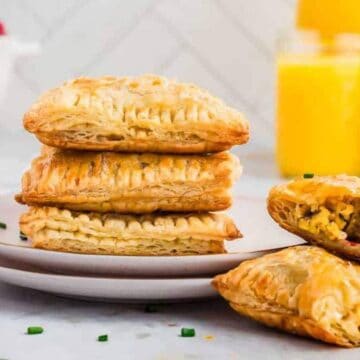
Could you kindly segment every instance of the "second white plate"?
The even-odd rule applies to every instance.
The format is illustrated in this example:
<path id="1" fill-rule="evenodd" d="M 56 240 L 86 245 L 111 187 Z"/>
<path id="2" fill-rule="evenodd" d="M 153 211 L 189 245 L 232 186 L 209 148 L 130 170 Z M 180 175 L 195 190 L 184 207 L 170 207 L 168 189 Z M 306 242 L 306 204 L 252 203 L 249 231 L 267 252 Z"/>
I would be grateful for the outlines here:
<path id="1" fill-rule="evenodd" d="M 9 264 L 1 261 L 0 266 L 0 280 L 10 284 L 51 293 L 61 296 L 76 298 L 83 300 L 119 302 L 139 302 L 143 303 L 174 302 L 196 300 L 217 296 L 217 293 L 211 285 L 211 278 L 192 278 L 182 279 L 176 278 L 166 279 L 110 277 L 80 276 L 63 275 L 47 273 L 29 266 Z"/>
<path id="2" fill-rule="evenodd" d="M 245 260 L 260 256 L 269 251 L 283 247 L 301 243 L 299 238 L 280 230 L 267 215 L 265 207 L 265 199 L 253 198 L 237 198 L 230 213 L 245 236 L 242 240 L 227 242 L 228 254 L 193 256 L 154 257 L 95 255 L 64 253 L 31 248 L 29 241 L 20 241 L 19 234 L 18 219 L 21 212 L 25 211 L 25 207 L 15 203 L 12 196 L 0 196 L 0 221 L 7 223 L 7 230 L 0 229 L 0 256 L 14 261 L 37 266 L 52 272 L 94 274 L 110 274 L 126 276 L 158 277 L 165 276 L 197 276 L 206 274 L 211 275 L 227 271 Z"/>

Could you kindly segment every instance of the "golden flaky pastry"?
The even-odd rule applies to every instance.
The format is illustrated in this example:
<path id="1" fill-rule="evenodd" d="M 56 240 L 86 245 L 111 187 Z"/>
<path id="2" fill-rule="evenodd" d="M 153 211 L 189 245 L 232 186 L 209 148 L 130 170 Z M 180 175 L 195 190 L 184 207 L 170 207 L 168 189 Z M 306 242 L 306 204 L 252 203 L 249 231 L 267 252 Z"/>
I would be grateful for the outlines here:
<path id="1" fill-rule="evenodd" d="M 225 215 L 208 213 L 179 215 L 147 215 L 137 216 L 114 214 L 83 213 L 49 207 L 31 207 L 20 219 L 20 230 L 32 240 L 32 247 L 68 252 L 95 254 L 131 255 L 142 255 L 147 256 L 158 255 L 187 255 L 221 253 L 225 252 L 224 247 L 224 240 L 237 238 L 242 236 L 231 219 Z"/>
<path id="2" fill-rule="evenodd" d="M 241 113 L 225 105 L 222 101 L 195 85 L 180 83 L 153 74 L 136 77 L 123 77 L 81 78 L 70 81 L 44 94 L 24 116 L 24 125 L 27 130 L 33 133 L 45 144 L 61 148 L 134 152 L 196 153 L 215 152 L 229 149 L 231 146 L 247 142 L 249 137 L 249 125 Z"/>
<path id="3" fill-rule="evenodd" d="M 342 175 L 341 176 L 315 177 L 311 179 L 298 179 L 282 185 L 274 187 L 270 192 L 268 199 L 268 210 L 273 219 L 282 227 L 302 237 L 308 241 L 323 247 L 337 254 L 360 260 L 360 178 Z"/>
<path id="4" fill-rule="evenodd" d="M 347 347 L 360 346 L 360 266 L 345 261 L 317 247 L 305 246 L 299 246 L 290 248 L 252 260 L 244 262 L 240 266 L 226 274 L 215 277 L 213 284 L 224 298 L 230 302 L 231 307 L 239 313 L 254 319 L 269 326 L 278 328 L 295 334 L 312 337 L 327 342 Z"/>
<path id="5" fill-rule="evenodd" d="M 86 211 L 132 213 L 147 213 L 157 211 L 186 212 L 223 210 L 231 205 L 232 199 L 230 191 L 233 183 L 240 171 L 238 159 L 229 153 L 219 153 L 207 156 L 195 155 L 130 154 L 107 152 L 98 153 L 92 152 L 65 151 L 44 147 L 41 155 L 33 161 L 30 169 L 23 175 L 22 184 L 22 193 L 17 196 L 17 201 L 31 205 L 40 205 L 53 206 L 75 210 Z"/>

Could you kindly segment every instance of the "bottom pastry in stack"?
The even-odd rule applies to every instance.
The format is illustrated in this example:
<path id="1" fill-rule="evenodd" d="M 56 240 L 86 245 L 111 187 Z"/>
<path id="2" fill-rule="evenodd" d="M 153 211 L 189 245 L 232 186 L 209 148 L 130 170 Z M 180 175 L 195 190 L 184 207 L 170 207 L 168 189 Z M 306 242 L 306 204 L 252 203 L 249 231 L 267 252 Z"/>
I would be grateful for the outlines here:
<path id="1" fill-rule="evenodd" d="M 197 255 L 221 253 L 225 253 L 224 240 L 230 240 L 240 237 L 240 233 L 231 219 L 223 214 L 213 214 L 209 213 L 197 214 L 167 215 L 127 215 L 115 214 L 83 213 L 50 207 L 30 207 L 28 211 L 20 217 L 20 229 L 27 236 L 32 239 L 32 245 L 37 248 L 68 252 L 95 254 L 134 255 L 150 256 L 155 255 Z"/>

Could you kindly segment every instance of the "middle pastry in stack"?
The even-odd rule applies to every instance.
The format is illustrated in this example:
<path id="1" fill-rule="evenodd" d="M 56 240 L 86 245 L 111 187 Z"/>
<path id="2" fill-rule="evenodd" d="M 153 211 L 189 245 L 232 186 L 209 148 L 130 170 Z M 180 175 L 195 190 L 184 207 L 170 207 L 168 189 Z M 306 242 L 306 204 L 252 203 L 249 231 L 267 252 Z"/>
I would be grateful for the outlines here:
<path id="1" fill-rule="evenodd" d="M 207 211 L 224 210 L 230 206 L 232 201 L 230 190 L 241 169 L 237 158 L 226 152 L 209 155 L 202 152 L 221 150 L 248 141 L 248 125 L 241 115 L 204 91 L 192 85 L 178 83 L 154 76 L 143 76 L 136 78 L 108 78 L 75 80 L 45 94 L 24 117 L 25 128 L 34 133 L 42 142 L 62 149 L 44 146 L 41 155 L 33 161 L 30 170 L 23 175 L 22 192 L 17 197 L 17 201 L 32 206 L 20 219 L 20 228 L 31 240 L 33 246 L 53 250 L 88 253 L 132 255 L 180 255 L 220 253 L 224 252 L 224 240 L 242 236 L 231 219 L 223 214 L 212 214 Z M 178 154 L 158 154 L 167 150 Z M 137 153 L 119 153 L 114 151 L 133 151 Z M 104 150 L 103 152 L 81 150 Z"/>

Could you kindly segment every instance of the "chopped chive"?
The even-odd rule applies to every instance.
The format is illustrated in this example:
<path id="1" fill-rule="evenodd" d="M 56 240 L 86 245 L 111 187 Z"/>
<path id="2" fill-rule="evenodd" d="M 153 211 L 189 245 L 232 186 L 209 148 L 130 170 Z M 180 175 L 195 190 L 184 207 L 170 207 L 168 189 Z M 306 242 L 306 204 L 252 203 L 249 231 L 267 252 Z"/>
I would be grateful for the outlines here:
<path id="1" fill-rule="evenodd" d="M 31 335 L 40 334 L 44 332 L 44 329 L 40 326 L 31 326 L 27 328 L 27 334 Z"/>
<path id="2" fill-rule="evenodd" d="M 146 305 L 144 309 L 144 312 L 147 313 L 156 313 L 158 312 L 158 308 L 154 305 Z"/>
<path id="3" fill-rule="evenodd" d="M 28 239 L 26 235 L 21 231 L 20 230 L 19 236 L 22 241 L 27 241 Z"/>
<path id="4" fill-rule="evenodd" d="M 193 328 L 181 328 L 181 337 L 194 337 L 195 335 L 195 329 Z"/>
<path id="5" fill-rule="evenodd" d="M 310 179 L 314 177 L 314 174 L 312 173 L 305 173 L 304 175 L 303 173 L 303 178 L 306 179 Z"/>
<path id="6" fill-rule="evenodd" d="M 7 224 L 2 222 L 0 222 L 0 228 L 2 229 L 6 229 L 7 228 Z"/>
<path id="7" fill-rule="evenodd" d="M 99 335 L 98 337 L 98 341 L 101 342 L 107 342 L 108 340 L 108 335 L 106 334 L 102 334 L 104 335 Z"/>

